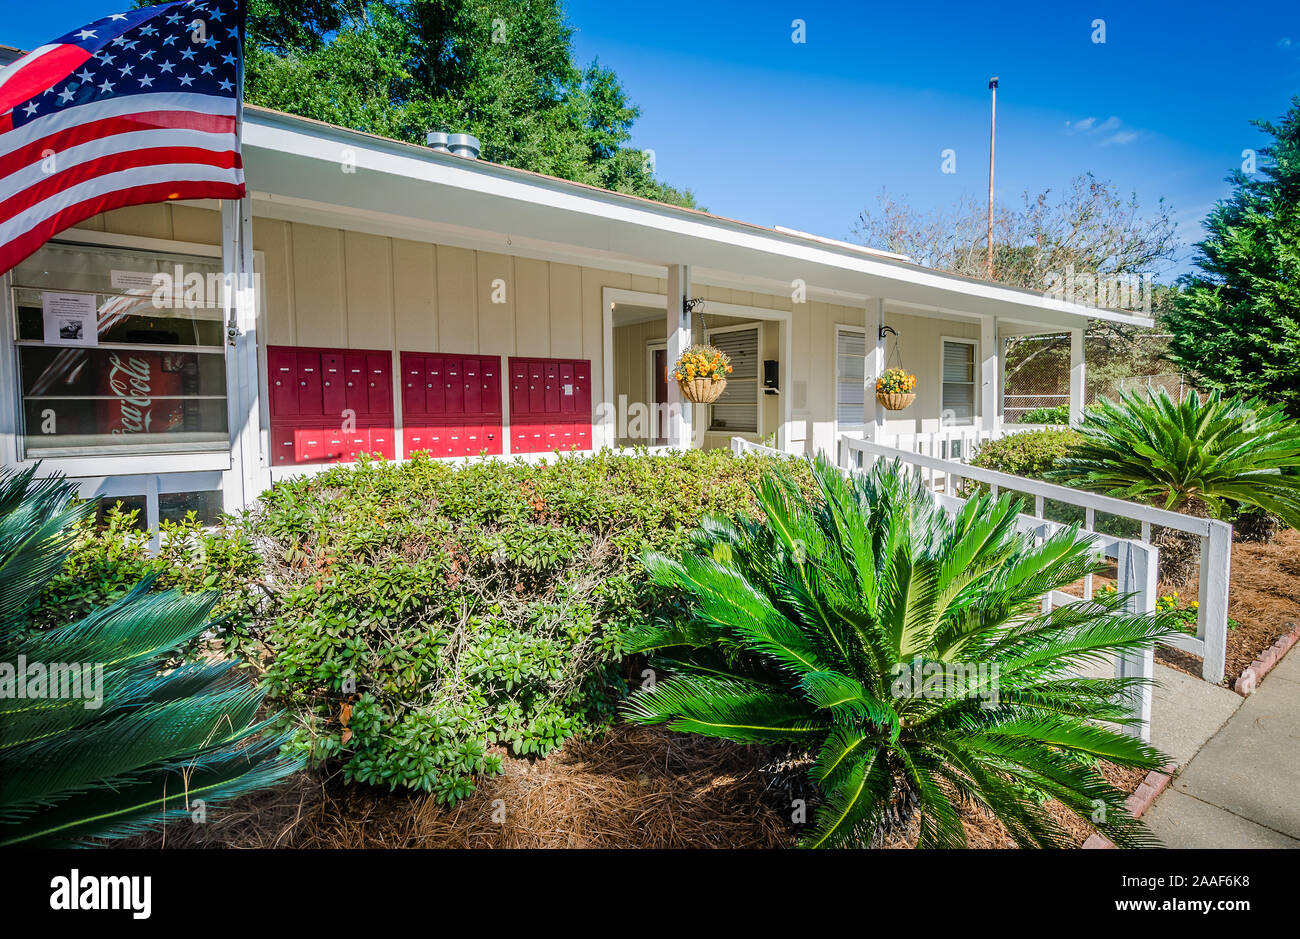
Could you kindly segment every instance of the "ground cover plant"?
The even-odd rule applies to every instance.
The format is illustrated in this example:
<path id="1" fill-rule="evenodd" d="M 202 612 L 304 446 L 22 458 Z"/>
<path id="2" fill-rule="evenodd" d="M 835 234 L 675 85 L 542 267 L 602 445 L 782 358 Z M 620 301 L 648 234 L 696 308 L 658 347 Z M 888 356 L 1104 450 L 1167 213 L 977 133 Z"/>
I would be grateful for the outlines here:
<path id="1" fill-rule="evenodd" d="M 1101 597 L 1042 612 L 1040 597 L 1098 568 L 1087 541 L 1068 528 L 1038 545 L 1015 528 L 1017 503 L 975 494 L 951 520 L 929 498 L 923 483 L 895 465 L 878 462 L 866 477 L 848 479 L 824 460 L 814 469 L 819 495 L 813 499 L 776 473 L 761 482 L 762 520 L 708 518 L 681 560 L 650 553 L 645 561 L 659 583 L 688 597 L 694 618 L 643 626 L 633 636 L 632 647 L 656 653 L 670 676 L 637 691 L 626 708 L 630 720 L 747 743 L 786 744 L 817 754 L 809 774 L 827 796 L 803 845 L 868 845 L 901 819 L 918 818 L 920 846 L 965 846 L 958 804 L 972 802 L 996 818 L 1020 846 L 1065 845 L 1071 837 L 1046 806 L 1053 798 L 1119 845 L 1142 845 L 1151 840 L 1097 768 L 1099 761 L 1142 770 L 1163 766 L 1164 757 L 1134 737 L 1096 722 L 1125 723 L 1133 681 L 1074 677 L 1075 668 L 1125 650 L 1149 649 L 1170 631 L 1161 618 L 1123 613 L 1118 598 Z"/>

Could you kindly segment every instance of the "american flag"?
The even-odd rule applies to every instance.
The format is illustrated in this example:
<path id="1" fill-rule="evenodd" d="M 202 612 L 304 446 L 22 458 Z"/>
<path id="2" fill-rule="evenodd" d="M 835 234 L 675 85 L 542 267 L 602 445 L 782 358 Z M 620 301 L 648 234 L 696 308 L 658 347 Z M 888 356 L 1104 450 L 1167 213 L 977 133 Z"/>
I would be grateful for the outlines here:
<path id="1" fill-rule="evenodd" d="M 59 232 L 101 212 L 119 207 L 179 199 L 242 198 L 245 192 L 238 137 L 244 21 L 243 0 L 184 0 L 111 15 L 39 47 L 0 72 L 0 273 L 9 270 Z"/>

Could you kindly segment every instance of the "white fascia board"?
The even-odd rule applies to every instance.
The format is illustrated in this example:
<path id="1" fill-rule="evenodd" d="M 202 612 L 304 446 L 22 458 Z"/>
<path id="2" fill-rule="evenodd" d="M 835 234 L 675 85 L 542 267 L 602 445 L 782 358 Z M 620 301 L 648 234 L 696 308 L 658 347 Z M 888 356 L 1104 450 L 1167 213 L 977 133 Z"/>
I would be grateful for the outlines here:
<path id="1" fill-rule="evenodd" d="M 707 242 L 725 250 L 757 253 L 808 266 L 810 273 L 840 272 L 865 276 L 872 283 L 860 284 L 856 279 L 819 286 L 931 303 L 936 307 L 966 308 L 969 313 L 1023 317 L 1048 323 L 1077 326 L 1079 320 L 1098 319 L 1138 326 L 1150 325 L 1150 318 L 1091 307 L 989 282 L 979 281 L 819 243 L 803 237 L 479 161 L 284 115 L 255 110 L 246 112 L 243 135 L 250 189 L 268 189 L 258 183 L 258 151 L 309 159 L 337 168 L 334 189 L 368 184 L 365 172 L 461 191 L 485 199 L 497 199 L 599 222 L 587 235 L 616 254 L 625 249 L 649 261 L 659 251 L 662 264 L 693 257 Z M 632 237 L 656 232 L 668 238 Z M 354 173 L 343 173 L 345 162 L 356 168 Z M 644 252 L 634 251 L 634 244 L 644 245 Z"/>

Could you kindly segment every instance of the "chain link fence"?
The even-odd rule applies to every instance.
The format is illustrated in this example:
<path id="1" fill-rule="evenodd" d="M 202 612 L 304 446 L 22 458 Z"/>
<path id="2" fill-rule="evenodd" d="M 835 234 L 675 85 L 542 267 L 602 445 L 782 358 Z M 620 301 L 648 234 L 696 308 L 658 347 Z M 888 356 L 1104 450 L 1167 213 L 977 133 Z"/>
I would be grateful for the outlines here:
<path id="1" fill-rule="evenodd" d="M 1012 337 L 1004 346 L 1003 417 L 1006 423 L 1042 423 L 1042 415 L 1035 415 L 1032 421 L 1024 420 L 1025 416 L 1042 409 L 1056 409 L 1069 407 L 1070 355 L 1068 334 Z M 1090 355 L 1084 405 L 1093 404 L 1101 395 L 1115 401 L 1121 391 L 1164 390 L 1177 400 L 1192 387 L 1184 376 L 1175 372 L 1153 372 L 1162 363 L 1150 348 L 1165 336 L 1138 336 L 1131 349 L 1132 362 L 1125 356 L 1108 356 L 1100 363 Z M 1125 368 L 1153 368 L 1152 374 L 1123 374 Z"/>

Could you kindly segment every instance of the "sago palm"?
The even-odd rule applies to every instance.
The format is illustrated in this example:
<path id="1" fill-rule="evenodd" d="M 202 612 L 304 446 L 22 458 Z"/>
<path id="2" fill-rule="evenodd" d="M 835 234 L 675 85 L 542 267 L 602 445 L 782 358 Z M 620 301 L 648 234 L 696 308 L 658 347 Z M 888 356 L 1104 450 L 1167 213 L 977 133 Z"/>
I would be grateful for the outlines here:
<path id="1" fill-rule="evenodd" d="M 1162 388 L 1154 393 L 1123 392 L 1116 403 L 1103 398 L 1088 410 L 1079 429 L 1084 440 L 1060 461 L 1047 478 L 1082 488 L 1190 514 L 1222 518 L 1229 517 L 1233 505 L 1254 507 L 1282 518 L 1289 525 L 1300 528 L 1300 423 L 1287 417 L 1280 405 L 1268 405 L 1257 399 L 1225 398 L 1216 390 L 1202 400 L 1190 390 L 1177 402 Z"/>
<path id="2" fill-rule="evenodd" d="M 1069 528 L 1039 544 L 1016 530 L 1018 503 L 978 494 L 950 519 L 921 484 L 895 464 L 878 463 L 867 475 L 847 478 L 823 460 L 813 468 L 817 492 L 810 497 L 784 476 L 766 476 L 756 490 L 765 519 L 708 519 L 681 561 L 654 554 L 645 560 L 657 583 L 680 590 L 694 615 L 684 621 L 643 627 L 633 638 L 633 647 L 653 653 L 671 676 L 635 694 L 626 708 L 630 720 L 747 743 L 792 745 L 816 757 L 809 773 L 826 797 L 802 845 L 868 845 L 886 818 L 917 805 L 920 846 L 964 846 L 960 804 L 979 806 L 998 819 L 1017 843 L 1028 846 L 1064 845 L 1069 837 L 1045 804 L 1053 798 L 1121 846 L 1147 844 L 1151 839 L 1124 808 L 1124 796 L 1098 772 L 1097 761 L 1148 769 L 1164 764 L 1162 755 L 1127 732 L 1136 680 L 1082 677 L 1079 666 L 1153 646 L 1169 630 L 1151 617 L 1124 613 L 1115 600 L 1082 601 L 1042 613 L 1041 596 L 1076 580 L 1097 565 L 1088 543 Z"/>
<path id="3" fill-rule="evenodd" d="M 298 763 L 277 756 L 282 739 L 262 733 L 268 726 L 256 718 L 263 694 L 233 670 L 235 662 L 174 664 L 171 655 L 209 628 L 214 596 L 151 591 L 148 580 L 120 600 L 64 625 L 42 631 L 31 627 L 30 612 L 46 584 L 58 573 L 71 547 L 76 524 L 94 505 L 74 503 L 75 487 L 60 479 L 36 480 L 34 470 L 0 474 L 0 845 L 52 845 L 84 843 L 88 838 L 124 836 L 271 782 L 294 770 Z"/>

